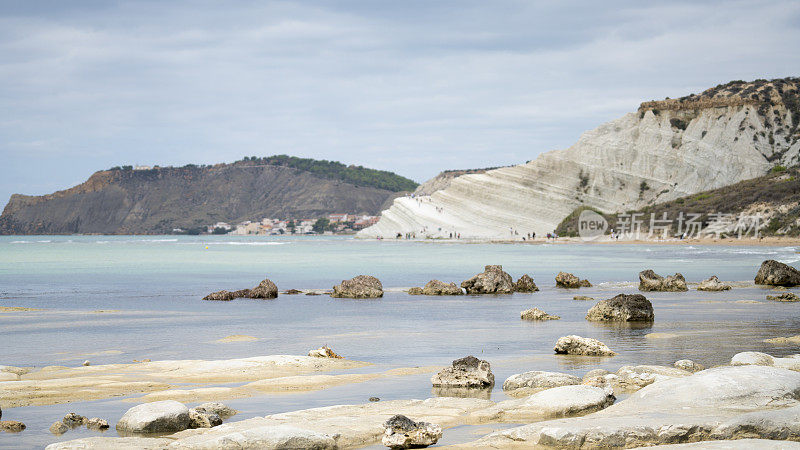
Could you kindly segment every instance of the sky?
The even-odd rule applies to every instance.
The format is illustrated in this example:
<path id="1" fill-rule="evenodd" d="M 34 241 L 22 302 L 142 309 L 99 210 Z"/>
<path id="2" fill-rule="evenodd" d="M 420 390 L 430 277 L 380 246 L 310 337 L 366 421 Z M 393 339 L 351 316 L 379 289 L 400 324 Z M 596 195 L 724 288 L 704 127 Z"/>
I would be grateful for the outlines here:
<path id="1" fill-rule="evenodd" d="M 546 151 L 569 147 L 583 132 L 636 109 L 641 101 L 682 96 L 733 80 L 800 76 L 800 1 L 751 1 L 588 2 L 380 0 L 224 1 L 0 0 L 0 205 L 13 193 L 45 194 L 81 183 L 93 172 L 118 165 L 175 165 L 231 162 L 247 156 L 282 154 L 332 160 L 392 171 L 420 182 L 445 169 L 476 168 L 523 163 Z"/>

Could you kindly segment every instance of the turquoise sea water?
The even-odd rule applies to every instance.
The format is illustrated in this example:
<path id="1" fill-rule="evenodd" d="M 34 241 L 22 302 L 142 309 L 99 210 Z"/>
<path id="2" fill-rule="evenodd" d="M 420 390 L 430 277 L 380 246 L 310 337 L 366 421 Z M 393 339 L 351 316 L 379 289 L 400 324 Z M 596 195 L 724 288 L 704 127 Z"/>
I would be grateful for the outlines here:
<path id="1" fill-rule="evenodd" d="M 492 399 L 503 400 L 502 381 L 510 375 L 529 370 L 553 370 L 581 375 L 596 366 L 614 370 L 625 364 L 667 364 L 688 357 L 708 366 L 725 362 L 738 351 L 755 350 L 781 355 L 797 352 L 799 348 L 766 344 L 762 339 L 800 334 L 800 304 L 767 302 L 768 289 L 754 286 L 751 281 L 763 259 L 775 259 L 798 266 L 800 248 L 740 246 L 538 244 L 530 245 L 356 240 L 348 237 L 112 236 L 0 236 L 0 306 L 40 307 L 42 311 L 0 313 L 0 364 L 17 366 L 78 365 L 88 358 L 93 364 L 128 363 L 136 359 L 222 359 L 274 354 L 301 354 L 325 344 L 349 358 L 375 363 L 364 371 L 382 371 L 388 368 L 446 364 L 469 353 L 491 362 L 498 381 Z M 715 275 L 728 282 L 737 282 L 733 292 L 646 293 L 655 306 L 656 323 L 644 328 L 603 326 L 583 320 L 592 302 L 571 300 L 575 293 L 605 299 L 622 292 L 636 292 L 637 272 L 649 268 L 663 275 L 681 271 L 690 283 Z M 372 395 L 386 399 L 431 397 L 429 375 L 377 380 L 310 393 L 266 396 L 227 402 L 243 412 L 233 420 L 289 410 L 343 403 L 362 403 Z M 52 442 L 92 435 L 91 431 L 71 431 L 59 438 L 49 434 L 46 427 L 69 411 L 107 418 L 113 424 L 131 404 L 114 399 L 65 405 L 4 409 L 3 419 L 24 421 L 29 429 L 17 435 L 0 433 L 0 447 L 37 447 Z M 333 299 L 327 296 L 282 295 L 276 300 L 201 301 L 201 297 L 211 291 L 251 287 L 267 276 L 281 289 L 330 289 L 333 284 L 361 273 L 379 277 L 388 293 L 380 300 Z M 515 279 L 525 273 L 533 276 L 541 292 L 503 296 L 426 297 L 405 295 L 403 288 L 423 285 L 430 279 L 459 282 L 483 270 L 485 264 L 501 264 Z M 556 338 L 570 334 L 598 338 L 620 354 L 612 358 L 567 358 L 551 354 Z M 560 271 L 573 272 L 596 286 L 571 292 L 554 288 L 554 275 Z M 536 306 L 563 319 L 538 324 L 520 320 L 518 312 Z M 214 341 L 234 333 L 255 336 L 258 341 L 222 344 Z M 646 338 L 652 332 L 678 335 L 670 339 Z M 745 299 L 760 303 L 736 303 Z"/>

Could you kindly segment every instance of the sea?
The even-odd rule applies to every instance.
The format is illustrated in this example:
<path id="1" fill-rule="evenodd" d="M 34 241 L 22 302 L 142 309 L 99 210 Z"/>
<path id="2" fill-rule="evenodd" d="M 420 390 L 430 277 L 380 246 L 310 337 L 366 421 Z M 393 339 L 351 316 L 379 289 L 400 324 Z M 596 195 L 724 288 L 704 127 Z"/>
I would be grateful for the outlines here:
<path id="1" fill-rule="evenodd" d="M 626 364 L 672 365 L 678 359 L 691 359 L 708 367 L 726 363 L 736 352 L 760 351 L 779 356 L 800 353 L 796 345 L 775 345 L 763 340 L 800 334 L 800 304 L 766 301 L 771 289 L 752 284 L 761 261 L 773 259 L 798 266 L 800 248 L 749 245 L 711 246 L 655 244 L 499 244 L 452 241 L 366 240 L 345 236 L 6 236 L 0 237 L 0 306 L 36 308 L 40 311 L 0 312 L 0 365 L 28 367 L 96 365 L 147 359 L 226 359 L 278 354 L 302 355 L 325 344 L 346 358 L 373 363 L 358 372 L 383 371 L 393 368 L 449 365 L 452 360 L 470 355 L 489 361 L 497 380 L 491 399 L 505 400 L 501 382 L 511 375 L 532 370 L 558 371 L 581 376 L 595 367 L 614 371 Z M 233 420 L 320 406 L 366 403 L 371 396 L 387 400 L 432 397 L 430 374 L 385 378 L 311 392 L 269 395 L 224 402 L 241 411 Z M 113 425 L 133 403 L 115 398 L 46 406 L 3 408 L 3 420 L 20 420 L 28 426 L 22 433 L 0 433 L 1 448 L 39 448 L 54 442 L 101 434 L 83 428 L 55 437 L 47 428 L 69 412 L 108 419 L 112 426 L 105 436 L 117 436 Z M 605 299 L 620 293 L 637 293 L 638 273 L 649 268 L 662 275 L 681 272 L 690 284 L 689 292 L 645 294 L 655 307 L 655 320 L 651 325 L 613 326 L 587 322 L 584 315 L 595 302 L 572 300 L 575 294 Z M 525 273 L 533 277 L 541 291 L 528 294 L 440 297 L 410 296 L 404 291 L 433 279 L 458 283 L 480 272 L 488 264 L 499 264 L 516 279 Z M 379 277 L 386 291 L 383 298 L 367 300 L 336 299 L 328 296 L 282 295 L 273 300 L 240 299 L 228 302 L 202 301 L 203 296 L 213 291 L 251 288 L 267 277 L 281 289 L 323 290 L 361 273 Z M 559 337 L 572 334 L 599 339 L 619 354 L 611 358 L 578 358 L 555 355 L 552 348 Z M 594 286 L 577 290 L 555 289 L 554 276 L 562 270 L 590 280 Z M 730 292 L 697 292 L 691 285 L 713 275 L 735 286 Z M 561 317 L 560 321 L 532 322 L 520 320 L 520 312 L 533 306 Z M 229 335 L 249 335 L 258 339 L 250 342 L 216 342 Z M 469 438 L 468 430 L 443 439 L 441 446 Z"/>

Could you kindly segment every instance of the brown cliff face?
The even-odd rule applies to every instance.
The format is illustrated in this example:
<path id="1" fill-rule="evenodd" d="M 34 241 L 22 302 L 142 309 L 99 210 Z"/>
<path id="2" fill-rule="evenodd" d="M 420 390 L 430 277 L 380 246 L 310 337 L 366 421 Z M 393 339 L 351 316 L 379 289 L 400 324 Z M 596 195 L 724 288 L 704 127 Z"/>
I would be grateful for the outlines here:
<path id="1" fill-rule="evenodd" d="M 219 164 L 209 167 L 158 168 L 149 170 L 111 170 L 95 172 L 86 182 L 72 188 L 41 196 L 13 195 L 0 216 L 0 234 L 154 234 L 169 233 L 174 228 L 192 228 L 208 225 L 218 221 L 235 222 L 266 217 L 285 218 L 313 218 L 335 212 L 355 214 L 379 214 L 383 203 L 398 194 L 389 190 L 365 186 L 327 178 L 294 168 L 271 165 Z"/>

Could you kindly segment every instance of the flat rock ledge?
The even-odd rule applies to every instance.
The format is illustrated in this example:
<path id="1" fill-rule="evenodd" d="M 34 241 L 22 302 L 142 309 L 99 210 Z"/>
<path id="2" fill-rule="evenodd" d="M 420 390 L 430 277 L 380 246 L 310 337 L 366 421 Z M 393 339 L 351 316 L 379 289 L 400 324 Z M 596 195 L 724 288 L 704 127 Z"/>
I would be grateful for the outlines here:
<path id="1" fill-rule="evenodd" d="M 792 266 L 773 260 L 765 260 L 760 267 L 754 279 L 755 284 L 762 285 L 780 286 L 789 287 L 800 285 L 800 271 Z"/>
<path id="2" fill-rule="evenodd" d="M 514 292 L 514 286 L 513 279 L 508 273 L 504 272 L 501 265 L 486 265 L 483 273 L 478 274 L 469 279 L 462 282 L 460 287 L 464 288 L 467 294 L 510 294 Z"/>
<path id="3" fill-rule="evenodd" d="M 559 320 L 560 316 L 548 314 L 541 310 L 537 308 L 533 308 L 521 312 L 520 315 L 522 320 L 536 321 Z"/>
<path id="4" fill-rule="evenodd" d="M 654 291 L 669 292 L 682 292 L 688 290 L 685 279 L 682 274 L 678 273 L 667 277 L 663 277 L 655 273 L 653 270 L 648 269 L 639 273 L 640 284 L 639 285 L 639 290 L 646 292 Z"/>
<path id="5" fill-rule="evenodd" d="M 544 421 L 493 433 L 474 442 L 459 446 L 466 448 L 525 448 L 536 447 L 578 449 L 622 448 L 707 441 L 742 439 L 800 440 L 800 373 L 780 368 L 751 366 L 733 367 L 728 366 L 705 370 L 690 376 L 671 379 L 649 385 L 622 401 L 603 410 L 586 416 Z"/>
<path id="6" fill-rule="evenodd" d="M 477 388 L 487 388 L 494 385 L 495 379 L 489 362 L 471 356 L 467 356 L 453 361 L 451 367 L 446 367 L 432 377 L 431 382 L 434 387 Z"/>
<path id="7" fill-rule="evenodd" d="M 800 297 L 794 293 L 790 292 L 786 292 L 776 295 L 767 295 L 766 300 L 782 302 L 796 302 L 800 301 Z"/>
<path id="8" fill-rule="evenodd" d="M 570 273 L 563 272 L 559 272 L 555 277 L 556 287 L 562 288 L 573 289 L 584 287 L 592 287 L 592 284 L 588 280 L 584 279 L 582 280 L 578 277 Z"/>
<path id="9" fill-rule="evenodd" d="M 379 298 L 383 296 L 383 290 L 381 282 L 376 277 L 365 275 L 359 275 L 349 280 L 343 280 L 340 284 L 333 286 L 333 292 L 329 295 L 334 298 L 347 298 L 362 299 Z"/>
<path id="10" fill-rule="evenodd" d="M 540 391 L 557 387 L 573 385 L 578 385 L 582 383 L 582 379 L 572 375 L 557 372 L 535 371 L 530 371 L 513 375 L 506 379 L 502 387 L 504 392 L 509 395 L 515 397 L 520 397 L 530 395 Z"/>
<path id="11" fill-rule="evenodd" d="M 590 321 L 611 322 L 652 322 L 654 319 L 654 312 L 652 304 L 647 298 L 640 294 L 620 294 L 612 298 L 600 301 L 590 308 L 585 318 Z"/>
<path id="12" fill-rule="evenodd" d="M 556 354 L 588 356 L 615 356 L 617 353 L 613 351 L 605 344 L 593 338 L 587 338 L 575 335 L 570 335 L 558 339 L 554 348 Z"/>

